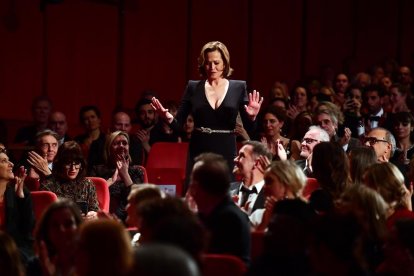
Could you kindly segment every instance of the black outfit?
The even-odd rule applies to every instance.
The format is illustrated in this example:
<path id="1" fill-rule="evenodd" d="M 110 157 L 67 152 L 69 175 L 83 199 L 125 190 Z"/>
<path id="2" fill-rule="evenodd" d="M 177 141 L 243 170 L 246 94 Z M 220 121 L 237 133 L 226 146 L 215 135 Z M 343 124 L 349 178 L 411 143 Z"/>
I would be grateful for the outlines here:
<path id="1" fill-rule="evenodd" d="M 186 90 L 185 94 L 181 102 L 176 118 L 171 125 L 171 126 L 178 134 L 189 113 L 193 114 L 194 122 L 194 129 L 189 145 L 189 151 L 188 170 L 191 169 L 195 157 L 202 153 L 211 152 L 222 155 L 227 161 L 230 168 L 233 168 L 233 161 L 236 155 L 236 135 L 233 133 L 204 133 L 198 130 L 202 127 L 214 130 L 234 130 L 238 113 L 240 113 L 245 129 L 251 132 L 254 128 L 255 124 L 249 118 L 243 106 L 248 103 L 248 101 L 245 81 L 229 80 L 228 90 L 221 104 L 217 109 L 213 109 L 209 103 L 205 94 L 205 87 L 206 79 L 199 81 L 189 81 Z"/>
<path id="2" fill-rule="evenodd" d="M 131 190 L 132 185 L 127 187 L 123 181 L 122 180 L 114 182 L 109 188 L 110 196 L 110 213 L 114 214 L 124 222 L 127 216 L 126 207 L 128 203 L 127 199 L 129 194 Z M 107 180 L 112 177 L 115 171 L 115 168 L 111 168 L 105 165 L 98 165 L 93 167 L 90 173 L 90 176 L 95 176 L 103 178 Z M 143 183 L 144 178 L 144 174 L 141 168 L 132 166 L 129 166 L 128 172 L 134 184 Z"/>
<path id="3" fill-rule="evenodd" d="M 179 134 L 176 132 L 166 133 L 163 128 L 163 122 L 160 121 L 155 124 L 153 128 L 151 128 L 150 133 L 150 135 L 149 144 L 152 145 L 157 142 L 178 142 Z"/>
<path id="4" fill-rule="evenodd" d="M 33 240 L 32 233 L 35 223 L 35 219 L 32 205 L 32 201 L 29 190 L 24 187 L 24 198 L 19 198 L 16 193 L 13 185 L 7 185 L 4 196 L 5 202 L 5 231 L 12 237 L 20 251 L 23 263 L 26 263 L 34 255 L 33 246 Z"/>
<path id="5" fill-rule="evenodd" d="M 309 168 L 310 167 L 306 167 L 306 159 L 297 159 L 299 160 L 295 160 L 295 164 L 301 168 L 304 173 L 306 177 L 313 177 L 312 174 L 312 173 Z"/>
<path id="6" fill-rule="evenodd" d="M 258 209 L 264 209 L 265 199 L 264 189 L 262 188 L 258 194 L 254 203 L 251 213 Z M 230 195 L 231 197 L 239 195 L 240 187 L 243 183 L 241 182 L 232 182 L 230 186 Z"/>
<path id="7" fill-rule="evenodd" d="M 200 213 L 199 216 L 201 221 L 210 233 L 209 243 L 207 252 L 213 254 L 228 254 L 240 257 L 248 265 L 250 261 L 250 250 L 251 242 L 250 237 L 249 220 L 246 214 L 240 210 L 238 206 L 234 203 L 230 197 L 226 196 L 221 203 L 218 204 L 210 214 L 206 215 Z"/>

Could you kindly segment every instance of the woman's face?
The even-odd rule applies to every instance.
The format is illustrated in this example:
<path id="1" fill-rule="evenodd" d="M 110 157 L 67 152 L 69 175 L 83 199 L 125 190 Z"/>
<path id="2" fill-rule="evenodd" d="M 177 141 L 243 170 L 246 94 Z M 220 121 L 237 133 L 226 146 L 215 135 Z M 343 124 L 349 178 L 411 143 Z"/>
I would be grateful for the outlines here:
<path id="1" fill-rule="evenodd" d="M 68 180 L 75 180 L 77 177 L 80 171 L 81 167 L 81 163 L 72 161 L 65 164 L 64 163 L 63 170 L 63 178 L 64 178 Z"/>
<path id="2" fill-rule="evenodd" d="M 127 138 L 123 135 L 118 135 L 113 141 L 111 145 L 111 149 L 110 150 L 111 156 L 116 158 L 119 156 L 124 156 L 124 157 L 128 156 L 129 152 L 129 144 Z"/>
<path id="3" fill-rule="evenodd" d="M 87 130 L 88 131 L 92 131 L 97 129 L 100 128 L 101 121 L 98 117 L 94 110 L 87 110 L 83 115 L 83 121 L 84 125 Z"/>
<path id="4" fill-rule="evenodd" d="M 411 123 L 409 122 L 396 122 L 394 125 L 394 131 L 397 139 L 399 140 L 410 136 L 411 132 L 413 131 L 413 127 Z"/>
<path id="5" fill-rule="evenodd" d="M 263 119 L 263 126 L 265 133 L 266 136 L 269 137 L 274 137 L 280 134 L 280 130 L 282 127 L 284 123 L 284 122 L 278 120 L 277 117 L 270 113 L 266 113 Z"/>
<path id="6" fill-rule="evenodd" d="M 184 129 L 185 133 L 191 133 L 193 131 L 194 127 L 194 122 L 193 117 L 192 115 L 188 115 L 188 116 L 184 125 Z"/>
<path id="7" fill-rule="evenodd" d="M 391 88 L 390 95 L 390 100 L 393 105 L 399 105 L 405 103 L 405 97 L 403 96 L 402 95 L 398 89 L 399 88 L 393 87 L 395 88 Z"/>
<path id="8" fill-rule="evenodd" d="M 297 87 L 294 94 L 294 104 L 299 107 L 303 107 L 307 105 L 307 97 L 306 90 L 302 87 Z"/>
<path id="9" fill-rule="evenodd" d="M 224 62 L 223 60 L 220 52 L 218 50 L 206 53 L 206 56 L 204 65 L 205 71 L 209 80 L 215 80 L 220 78 L 223 76 L 223 72 L 225 68 Z"/>
<path id="10" fill-rule="evenodd" d="M 282 199 L 286 197 L 287 191 L 286 186 L 282 183 L 280 181 L 277 176 L 269 171 L 265 174 L 264 180 L 265 182 L 264 189 L 265 195 L 268 197 L 274 197 L 277 199 Z"/>
<path id="11" fill-rule="evenodd" d="M 12 162 L 10 162 L 8 156 L 4 153 L 0 153 L 0 179 L 3 180 L 10 180 L 14 179 L 13 166 L 14 166 Z"/>
<path id="12" fill-rule="evenodd" d="M 50 241 L 57 252 L 68 249 L 68 247 L 74 244 L 74 239 L 78 228 L 75 217 L 69 208 L 61 208 L 54 211 L 50 218 L 48 226 L 48 231 L 47 235 L 48 235 Z"/>

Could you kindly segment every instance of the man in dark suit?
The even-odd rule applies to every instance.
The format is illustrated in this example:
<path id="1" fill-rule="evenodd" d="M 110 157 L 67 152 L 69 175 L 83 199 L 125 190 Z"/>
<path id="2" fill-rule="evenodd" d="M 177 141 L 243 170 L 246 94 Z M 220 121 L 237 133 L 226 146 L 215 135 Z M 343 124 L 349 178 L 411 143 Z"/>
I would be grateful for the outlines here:
<path id="1" fill-rule="evenodd" d="M 197 206 L 198 214 L 202 223 L 209 232 L 210 236 L 207 248 L 207 253 L 216 254 L 230 254 L 238 257 L 248 265 L 250 261 L 250 232 L 249 221 L 246 214 L 238 208 L 228 194 L 230 183 L 230 174 L 226 159 L 220 155 L 212 153 L 203 153 L 195 158 L 195 163 L 193 167 L 191 178 L 191 184 L 187 196 L 192 197 Z"/>
<path id="2" fill-rule="evenodd" d="M 272 155 L 265 145 L 257 141 L 246 141 L 240 149 L 238 155 L 234 160 L 235 165 L 233 171 L 237 179 L 241 179 L 241 182 L 232 182 L 230 189 L 230 194 L 238 206 L 250 216 L 255 210 L 264 208 L 265 198 L 263 186 L 264 186 L 264 169 L 259 161 L 260 158 L 267 158 L 268 163 L 272 159 Z"/>
<path id="3" fill-rule="evenodd" d="M 48 125 L 50 129 L 58 134 L 59 138 L 58 140 L 59 146 L 63 144 L 64 142 L 73 140 L 68 136 L 67 132 L 68 130 L 68 126 L 65 114 L 61 112 L 57 111 L 53 111 L 55 112 L 52 112 L 49 118 Z"/>

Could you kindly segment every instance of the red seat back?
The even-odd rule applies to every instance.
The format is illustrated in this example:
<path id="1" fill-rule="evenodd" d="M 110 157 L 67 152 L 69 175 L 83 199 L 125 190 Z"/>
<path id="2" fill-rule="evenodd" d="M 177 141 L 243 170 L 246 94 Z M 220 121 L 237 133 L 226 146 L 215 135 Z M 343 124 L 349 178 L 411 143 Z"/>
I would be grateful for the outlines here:
<path id="1" fill-rule="evenodd" d="M 160 185 L 175 185 L 176 189 L 176 195 L 178 196 L 182 196 L 185 178 L 185 170 L 184 170 L 180 168 L 147 168 L 148 178 L 149 183 Z"/>
<path id="2" fill-rule="evenodd" d="M 264 234 L 266 234 L 262 231 L 252 231 L 251 234 L 251 259 L 253 260 L 259 256 L 262 255 L 264 248 Z"/>
<path id="3" fill-rule="evenodd" d="M 89 179 L 94 183 L 96 189 L 97 197 L 100 209 L 105 212 L 109 212 L 110 201 L 110 197 L 109 188 L 107 183 L 105 179 L 98 177 L 86 177 Z"/>
<path id="4" fill-rule="evenodd" d="M 152 145 L 149 153 L 147 162 L 145 168 L 180 168 L 185 171 L 186 167 L 188 148 L 188 143 L 184 142 L 183 143 L 161 142 L 157 142 Z"/>
<path id="5" fill-rule="evenodd" d="M 303 190 L 302 194 L 305 199 L 308 200 L 310 196 L 313 192 L 314 191 L 320 187 L 319 183 L 318 183 L 317 179 L 313 178 L 307 178 L 307 181 Z"/>
<path id="6" fill-rule="evenodd" d="M 216 276 L 223 275 L 240 276 L 245 275 L 247 269 L 245 264 L 237 257 L 231 255 L 219 254 L 205 254 L 203 260 L 204 260 L 203 273 L 204 276 Z"/>
<path id="7" fill-rule="evenodd" d="M 41 216 L 45 209 L 47 209 L 49 205 L 56 201 L 58 199 L 55 193 L 48 191 L 32 191 L 31 194 L 33 205 L 33 209 L 36 220 L 37 221 L 39 220 Z"/>

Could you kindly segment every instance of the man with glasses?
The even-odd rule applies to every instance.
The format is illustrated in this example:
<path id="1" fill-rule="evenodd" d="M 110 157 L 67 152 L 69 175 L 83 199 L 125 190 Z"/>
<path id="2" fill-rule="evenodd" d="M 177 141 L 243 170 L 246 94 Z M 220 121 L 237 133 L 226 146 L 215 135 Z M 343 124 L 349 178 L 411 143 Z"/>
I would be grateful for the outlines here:
<path id="1" fill-rule="evenodd" d="M 304 159 L 294 161 L 298 166 L 302 168 L 306 176 L 310 176 L 312 172 L 310 165 L 311 156 L 312 156 L 313 149 L 318 143 L 323 142 L 329 142 L 330 139 L 328 134 L 325 130 L 318 126 L 311 126 L 302 139 L 300 156 Z"/>
<path id="2" fill-rule="evenodd" d="M 372 147 L 375 151 L 377 158 L 378 162 L 388 162 L 393 155 L 396 147 L 396 142 L 394 137 L 391 132 L 384 128 L 377 127 L 373 129 L 365 136 L 363 141 L 366 146 Z"/>

